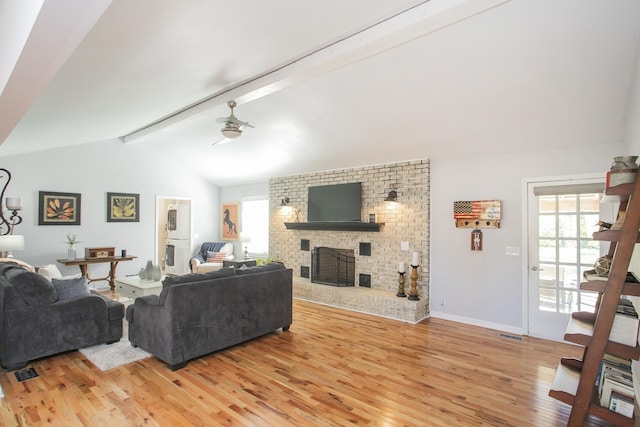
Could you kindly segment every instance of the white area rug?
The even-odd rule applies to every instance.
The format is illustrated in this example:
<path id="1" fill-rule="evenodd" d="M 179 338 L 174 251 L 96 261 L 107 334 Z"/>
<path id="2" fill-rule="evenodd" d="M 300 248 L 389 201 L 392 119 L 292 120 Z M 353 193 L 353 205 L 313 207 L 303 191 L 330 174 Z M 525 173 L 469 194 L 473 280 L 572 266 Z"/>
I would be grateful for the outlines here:
<path id="1" fill-rule="evenodd" d="M 143 359 L 151 357 L 151 354 L 139 348 L 132 346 L 128 339 L 128 322 L 123 318 L 123 337 L 117 342 L 109 345 L 105 344 L 85 348 L 78 350 L 84 355 L 97 367 L 102 371 L 105 371 Z"/>

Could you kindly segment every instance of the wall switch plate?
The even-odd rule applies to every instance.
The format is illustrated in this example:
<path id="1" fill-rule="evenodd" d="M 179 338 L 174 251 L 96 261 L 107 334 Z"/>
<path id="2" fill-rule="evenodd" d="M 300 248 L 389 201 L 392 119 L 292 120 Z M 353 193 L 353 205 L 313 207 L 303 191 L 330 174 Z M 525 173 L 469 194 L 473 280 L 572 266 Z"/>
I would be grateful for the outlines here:
<path id="1" fill-rule="evenodd" d="M 505 250 L 505 254 L 508 255 L 515 256 L 519 256 L 520 254 L 520 248 L 518 247 L 511 247 L 507 246 Z"/>
<path id="2" fill-rule="evenodd" d="M 409 242 L 401 242 L 401 250 L 404 251 L 409 251 Z"/>

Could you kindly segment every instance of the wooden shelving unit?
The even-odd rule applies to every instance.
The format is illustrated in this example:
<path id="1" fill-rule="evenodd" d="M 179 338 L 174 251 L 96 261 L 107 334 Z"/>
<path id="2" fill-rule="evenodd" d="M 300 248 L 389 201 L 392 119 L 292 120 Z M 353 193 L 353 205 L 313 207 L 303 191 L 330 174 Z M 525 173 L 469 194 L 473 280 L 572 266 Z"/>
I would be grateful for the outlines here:
<path id="1" fill-rule="evenodd" d="M 640 349 L 636 342 L 634 347 L 608 340 L 621 294 L 640 296 L 640 284 L 626 282 L 629 264 L 636 243 L 640 241 L 640 179 L 634 183 L 611 187 L 606 190 L 605 199 L 614 200 L 619 203 L 618 212 L 626 211 L 626 216 L 621 230 L 602 231 L 594 233 L 593 239 L 611 242 L 609 253 L 614 258 L 608 278 L 580 283 L 581 289 L 601 292 L 594 313 L 574 313 L 570 321 L 564 339 L 585 347 L 582 360 L 565 358 L 560 361 L 553 384 L 549 393 L 550 396 L 572 406 L 568 426 L 573 427 L 583 426 L 588 415 L 594 415 L 616 426 L 635 426 L 637 414 L 633 418 L 629 418 L 600 405 L 597 395 L 596 380 L 605 352 L 628 359 L 639 359 Z"/>

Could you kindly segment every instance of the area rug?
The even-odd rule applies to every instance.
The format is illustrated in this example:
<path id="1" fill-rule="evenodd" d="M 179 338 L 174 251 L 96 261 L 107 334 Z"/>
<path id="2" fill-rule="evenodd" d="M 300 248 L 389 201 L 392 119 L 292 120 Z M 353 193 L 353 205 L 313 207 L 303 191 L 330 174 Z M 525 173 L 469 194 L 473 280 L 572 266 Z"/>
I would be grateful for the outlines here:
<path id="1" fill-rule="evenodd" d="M 84 355 L 97 367 L 102 371 L 105 371 L 140 360 L 151 357 L 151 354 L 137 347 L 133 347 L 129 341 L 128 336 L 128 322 L 124 320 L 123 331 L 123 336 L 118 342 L 111 344 L 103 344 L 80 349 L 80 352 Z"/>

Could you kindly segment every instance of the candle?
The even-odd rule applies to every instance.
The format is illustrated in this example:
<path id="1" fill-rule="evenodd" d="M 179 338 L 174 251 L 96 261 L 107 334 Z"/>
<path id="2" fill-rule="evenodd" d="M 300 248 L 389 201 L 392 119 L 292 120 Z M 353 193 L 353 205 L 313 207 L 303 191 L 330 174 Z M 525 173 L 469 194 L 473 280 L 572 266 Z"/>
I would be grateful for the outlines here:
<path id="1" fill-rule="evenodd" d="M 404 266 L 404 262 L 399 262 L 398 267 L 398 273 L 404 273 L 405 271 Z"/>
<path id="2" fill-rule="evenodd" d="M 17 197 L 7 197 L 6 200 L 6 207 L 11 210 L 21 210 L 22 206 L 22 199 Z"/>
<path id="3" fill-rule="evenodd" d="M 412 266 L 418 266 L 418 252 L 413 252 L 412 259 Z"/>

